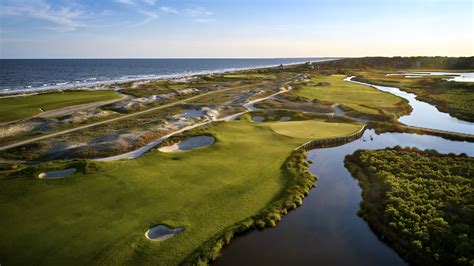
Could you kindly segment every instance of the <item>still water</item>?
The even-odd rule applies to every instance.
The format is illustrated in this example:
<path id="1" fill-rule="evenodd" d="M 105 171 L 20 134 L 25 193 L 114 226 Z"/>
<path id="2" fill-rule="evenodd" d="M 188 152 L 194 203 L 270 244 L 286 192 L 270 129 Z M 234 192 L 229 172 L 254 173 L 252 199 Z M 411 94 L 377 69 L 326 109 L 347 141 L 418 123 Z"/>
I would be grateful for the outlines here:
<path id="1" fill-rule="evenodd" d="M 385 133 L 377 136 L 372 130 L 367 130 L 362 138 L 350 143 L 337 147 L 311 150 L 308 154 L 308 159 L 314 162 L 310 167 L 311 171 L 319 177 L 317 185 L 304 200 L 302 206 L 291 212 L 274 228 L 261 231 L 255 231 L 233 240 L 229 246 L 224 250 L 223 255 L 215 264 L 220 265 L 372 265 L 402 265 L 406 264 L 394 251 L 378 239 L 364 220 L 357 215 L 361 198 L 361 190 L 357 182 L 343 165 L 344 157 L 359 149 L 381 149 L 398 145 L 405 147 L 417 147 L 421 149 L 435 149 L 442 153 L 465 153 L 470 156 L 474 156 L 474 143 L 450 141 L 439 137 L 401 133 Z"/>
<path id="2" fill-rule="evenodd" d="M 409 104 L 412 106 L 413 110 L 410 114 L 400 117 L 398 121 L 407 125 L 454 132 L 474 134 L 474 123 L 461 120 L 451 116 L 447 113 L 441 112 L 434 106 L 425 102 L 416 99 L 416 94 L 406 92 L 394 87 L 374 85 L 350 80 L 352 77 L 345 80 L 351 82 L 371 86 L 380 90 L 390 93 L 408 100 Z"/>
<path id="3" fill-rule="evenodd" d="M 285 216 L 275 228 L 252 232 L 234 240 L 225 249 L 221 258 L 214 263 L 218 265 L 365 265 L 403 265 L 407 264 L 392 249 L 378 239 L 364 220 L 357 215 L 361 198 L 361 189 L 356 181 L 344 166 L 344 157 L 360 149 L 381 149 L 398 145 L 405 147 L 416 147 L 420 149 L 435 149 L 442 153 L 464 153 L 474 157 L 474 143 L 452 141 L 433 136 L 402 133 L 384 133 L 377 136 L 373 130 L 366 130 L 361 139 L 336 147 L 310 150 L 307 158 L 313 162 L 310 167 L 311 172 L 319 177 L 317 185 L 303 201 L 303 205 Z M 414 110 L 411 114 L 401 117 L 399 121 L 408 125 L 458 132 L 474 134 L 474 124 L 457 119 L 437 110 L 433 105 L 416 100 L 416 94 L 407 93 L 393 87 L 378 86 L 362 83 L 407 99 Z"/>

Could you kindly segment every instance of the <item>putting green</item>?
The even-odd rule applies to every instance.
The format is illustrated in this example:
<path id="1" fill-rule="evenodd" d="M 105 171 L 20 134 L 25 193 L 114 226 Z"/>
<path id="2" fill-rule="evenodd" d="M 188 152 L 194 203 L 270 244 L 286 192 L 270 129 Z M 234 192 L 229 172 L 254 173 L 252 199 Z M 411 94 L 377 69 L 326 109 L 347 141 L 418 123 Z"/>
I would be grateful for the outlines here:
<path id="1" fill-rule="evenodd" d="M 357 131 L 363 127 L 359 124 L 337 123 L 328 123 L 328 122 L 309 120 L 311 121 L 298 121 L 280 122 L 270 123 L 270 126 L 273 131 L 279 134 L 294 138 L 303 138 L 318 139 L 331 137 L 336 136 L 343 136 L 351 134 Z"/>
<path id="2" fill-rule="evenodd" d="M 328 86 L 303 86 L 301 89 L 294 92 L 296 95 L 312 99 L 334 103 L 339 103 L 360 112 L 370 114 L 379 114 L 378 109 L 385 109 L 396 108 L 402 101 L 402 99 L 389 93 L 382 92 L 374 88 L 368 86 L 356 84 L 344 81 L 342 80 L 347 76 L 341 75 L 332 75 L 330 76 L 320 76 L 312 78 L 311 82 L 316 84 L 320 82 L 326 82 L 331 84 Z"/>
<path id="3" fill-rule="evenodd" d="M 58 92 L 27 96 L 21 96 L 10 98 L 0 98 L 0 122 L 6 122 L 26 118 L 37 114 L 41 112 L 40 108 L 46 111 L 57 109 L 69 106 L 115 99 L 119 99 L 121 96 L 117 93 L 113 91 L 71 91 L 67 92 Z"/>

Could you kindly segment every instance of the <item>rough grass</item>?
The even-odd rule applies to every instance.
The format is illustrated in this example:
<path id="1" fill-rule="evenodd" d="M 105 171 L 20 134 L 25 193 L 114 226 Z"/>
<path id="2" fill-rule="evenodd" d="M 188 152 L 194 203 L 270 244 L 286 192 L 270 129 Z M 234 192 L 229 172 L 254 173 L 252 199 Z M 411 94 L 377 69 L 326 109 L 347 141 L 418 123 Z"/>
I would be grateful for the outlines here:
<path id="1" fill-rule="evenodd" d="M 344 81 L 342 80 L 347 76 L 341 75 L 333 75 L 329 76 L 323 76 L 313 77 L 308 85 L 303 86 L 294 92 L 296 95 L 325 102 L 337 103 L 350 108 L 358 112 L 373 115 L 379 114 L 381 109 L 385 109 L 389 110 L 395 108 L 402 103 L 402 99 L 389 93 L 382 92 L 374 88 L 368 86 L 360 85 Z M 326 82 L 330 84 L 329 86 L 317 86 L 317 83 Z"/>
<path id="2" fill-rule="evenodd" d="M 222 77 L 229 79 L 274 79 L 276 78 L 274 74 L 252 73 L 248 73 L 250 74 L 226 74 Z"/>
<path id="3" fill-rule="evenodd" d="M 279 134 L 295 138 L 304 138 L 317 139 L 330 137 L 335 136 L 342 136 L 349 135 L 357 131 L 363 127 L 359 124 L 339 123 L 328 123 L 328 122 L 309 120 L 311 121 L 298 121 L 280 122 L 268 123 L 273 131 Z"/>
<path id="4" fill-rule="evenodd" d="M 28 96 L 21 96 L 17 97 L 0 99 L 0 122 L 6 122 L 26 118 L 41 113 L 40 108 L 46 111 L 57 109 L 69 106 L 101 101 L 116 99 L 121 97 L 119 94 L 113 91 L 71 91 L 69 92 L 57 92 Z"/>
<path id="5" fill-rule="evenodd" d="M 167 154 L 153 151 L 138 159 L 106 163 L 96 163 L 86 171 L 80 171 L 64 179 L 56 180 L 40 180 L 33 177 L 43 169 L 12 174 L 13 179 L 3 178 L 0 188 L 0 211 L 2 215 L 0 222 L 0 262 L 9 264 L 148 264 L 171 265 L 180 263 L 213 236 L 225 229 L 255 214 L 279 198 L 290 184 L 281 169 L 282 164 L 294 148 L 307 140 L 287 137 L 273 132 L 267 124 L 254 124 L 243 121 L 221 123 L 208 131 L 217 137 L 217 142 L 210 146 L 177 154 Z M 145 239 L 144 234 L 147 229 L 158 224 L 166 224 L 174 227 L 183 226 L 185 230 L 175 237 L 160 243 Z"/>

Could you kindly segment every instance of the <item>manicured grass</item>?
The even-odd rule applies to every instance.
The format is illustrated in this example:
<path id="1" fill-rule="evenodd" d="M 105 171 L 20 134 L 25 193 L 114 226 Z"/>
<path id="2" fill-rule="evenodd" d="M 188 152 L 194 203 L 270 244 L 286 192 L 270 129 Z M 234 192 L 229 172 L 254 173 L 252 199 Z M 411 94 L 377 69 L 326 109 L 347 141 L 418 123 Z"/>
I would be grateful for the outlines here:
<path id="1" fill-rule="evenodd" d="M 348 135 L 357 131 L 363 127 L 359 124 L 339 123 L 331 123 L 320 121 L 291 121 L 287 122 L 279 122 L 269 123 L 272 130 L 279 134 L 295 138 L 304 138 L 317 139 L 330 137 L 335 136 L 343 136 Z"/>
<path id="2" fill-rule="evenodd" d="M 368 86 L 360 85 L 344 81 L 342 80 L 347 76 L 341 75 L 333 75 L 329 76 L 319 76 L 311 78 L 311 83 L 316 84 L 320 82 L 326 82 L 331 84 L 328 86 L 317 86 L 313 85 L 303 86 L 300 90 L 296 90 L 294 93 L 299 96 L 326 102 L 337 103 L 348 107 L 362 113 L 371 114 L 380 114 L 379 109 L 389 109 L 396 108 L 402 101 L 400 98 L 391 94 L 382 92 L 374 88 Z"/>
<path id="3" fill-rule="evenodd" d="M 6 98 L 0 99 L 0 122 L 4 122 L 21 119 L 35 115 L 41 112 L 40 108 L 46 111 L 57 109 L 69 106 L 94 102 L 121 98 L 119 94 L 113 91 L 71 91 L 69 92 L 61 92 L 47 93 L 29 96 L 22 96 L 11 98 Z"/>
<path id="4" fill-rule="evenodd" d="M 267 123 L 255 124 L 243 121 L 221 123 L 210 128 L 209 133 L 217 137 L 217 142 L 211 146 L 180 153 L 163 153 L 153 151 L 138 159 L 98 164 L 103 169 L 87 175 L 80 171 L 64 179 L 56 180 L 38 180 L 31 174 L 11 179 L 3 179 L 0 188 L 0 211 L 2 215 L 0 222 L 0 262 L 7 264 L 64 264 L 73 262 L 79 264 L 147 264 L 176 265 L 209 239 L 226 228 L 256 213 L 280 197 L 289 185 L 280 167 L 294 148 L 308 140 L 289 137 L 274 133 Z M 159 243 L 145 239 L 144 234 L 147 229 L 158 224 L 184 227 L 184 231 L 175 237 Z M 318 122 L 308 122 L 307 126 L 317 129 Z"/>

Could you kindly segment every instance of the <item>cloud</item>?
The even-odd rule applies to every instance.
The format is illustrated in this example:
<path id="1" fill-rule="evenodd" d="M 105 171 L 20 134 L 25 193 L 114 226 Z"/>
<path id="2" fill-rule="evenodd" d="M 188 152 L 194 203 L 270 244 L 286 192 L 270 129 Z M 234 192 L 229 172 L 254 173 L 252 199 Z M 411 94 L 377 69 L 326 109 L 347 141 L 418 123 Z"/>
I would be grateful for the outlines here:
<path id="1" fill-rule="evenodd" d="M 144 16 L 143 20 L 131 25 L 132 27 L 141 26 L 149 23 L 159 18 L 159 13 L 158 11 L 154 11 L 149 9 L 150 7 L 148 6 L 153 6 L 158 1 L 156 0 L 114 0 L 115 2 L 126 5 L 131 6 L 133 11 L 138 13 Z"/>
<path id="2" fill-rule="evenodd" d="M 157 0 L 124 0 L 113 0 L 116 2 L 121 4 L 130 5 L 139 5 L 143 3 L 149 5 L 155 5 L 157 1 Z"/>
<path id="3" fill-rule="evenodd" d="M 156 5 L 154 4 L 158 1 L 154 0 L 144 0 L 142 1 L 149 5 Z"/>
<path id="4" fill-rule="evenodd" d="M 113 0 L 116 2 L 122 4 L 130 5 L 134 5 L 137 3 L 133 0 Z"/>
<path id="5" fill-rule="evenodd" d="M 201 7 L 196 7 L 192 8 L 184 9 L 183 12 L 189 16 L 192 17 L 194 22 L 201 23 L 210 22 L 215 21 L 214 14 L 213 12 L 205 8 Z"/>
<path id="6" fill-rule="evenodd" d="M 188 15 L 192 17 L 209 17 L 214 15 L 213 12 L 210 11 L 202 7 L 196 7 L 192 8 L 184 9 L 184 12 Z"/>
<path id="7" fill-rule="evenodd" d="M 214 18 L 197 18 L 192 21 L 194 21 L 200 23 L 204 23 L 216 21 L 215 20 Z"/>
<path id="8" fill-rule="evenodd" d="M 72 31 L 77 29 L 77 28 L 85 26 L 82 20 L 84 19 L 84 12 L 76 8 L 68 7 L 64 7 L 54 8 L 49 4 L 42 0 L 37 1 L 18 1 L 7 3 L 3 3 L 0 12 L 0 17 L 25 17 L 43 21 L 52 24 L 45 27 L 57 31 Z"/>
<path id="9" fill-rule="evenodd" d="M 138 12 L 145 16 L 145 19 L 140 22 L 137 23 L 132 26 L 141 26 L 149 23 L 159 18 L 159 16 L 158 12 L 143 10 L 141 9 L 136 11 Z"/>
<path id="10" fill-rule="evenodd" d="M 178 10 L 175 9 L 171 7 L 163 6 L 161 8 L 160 6 L 160 11 L 162 11 L 164 13 L 170 13 L 175 14 L 179 13 Z"/>

